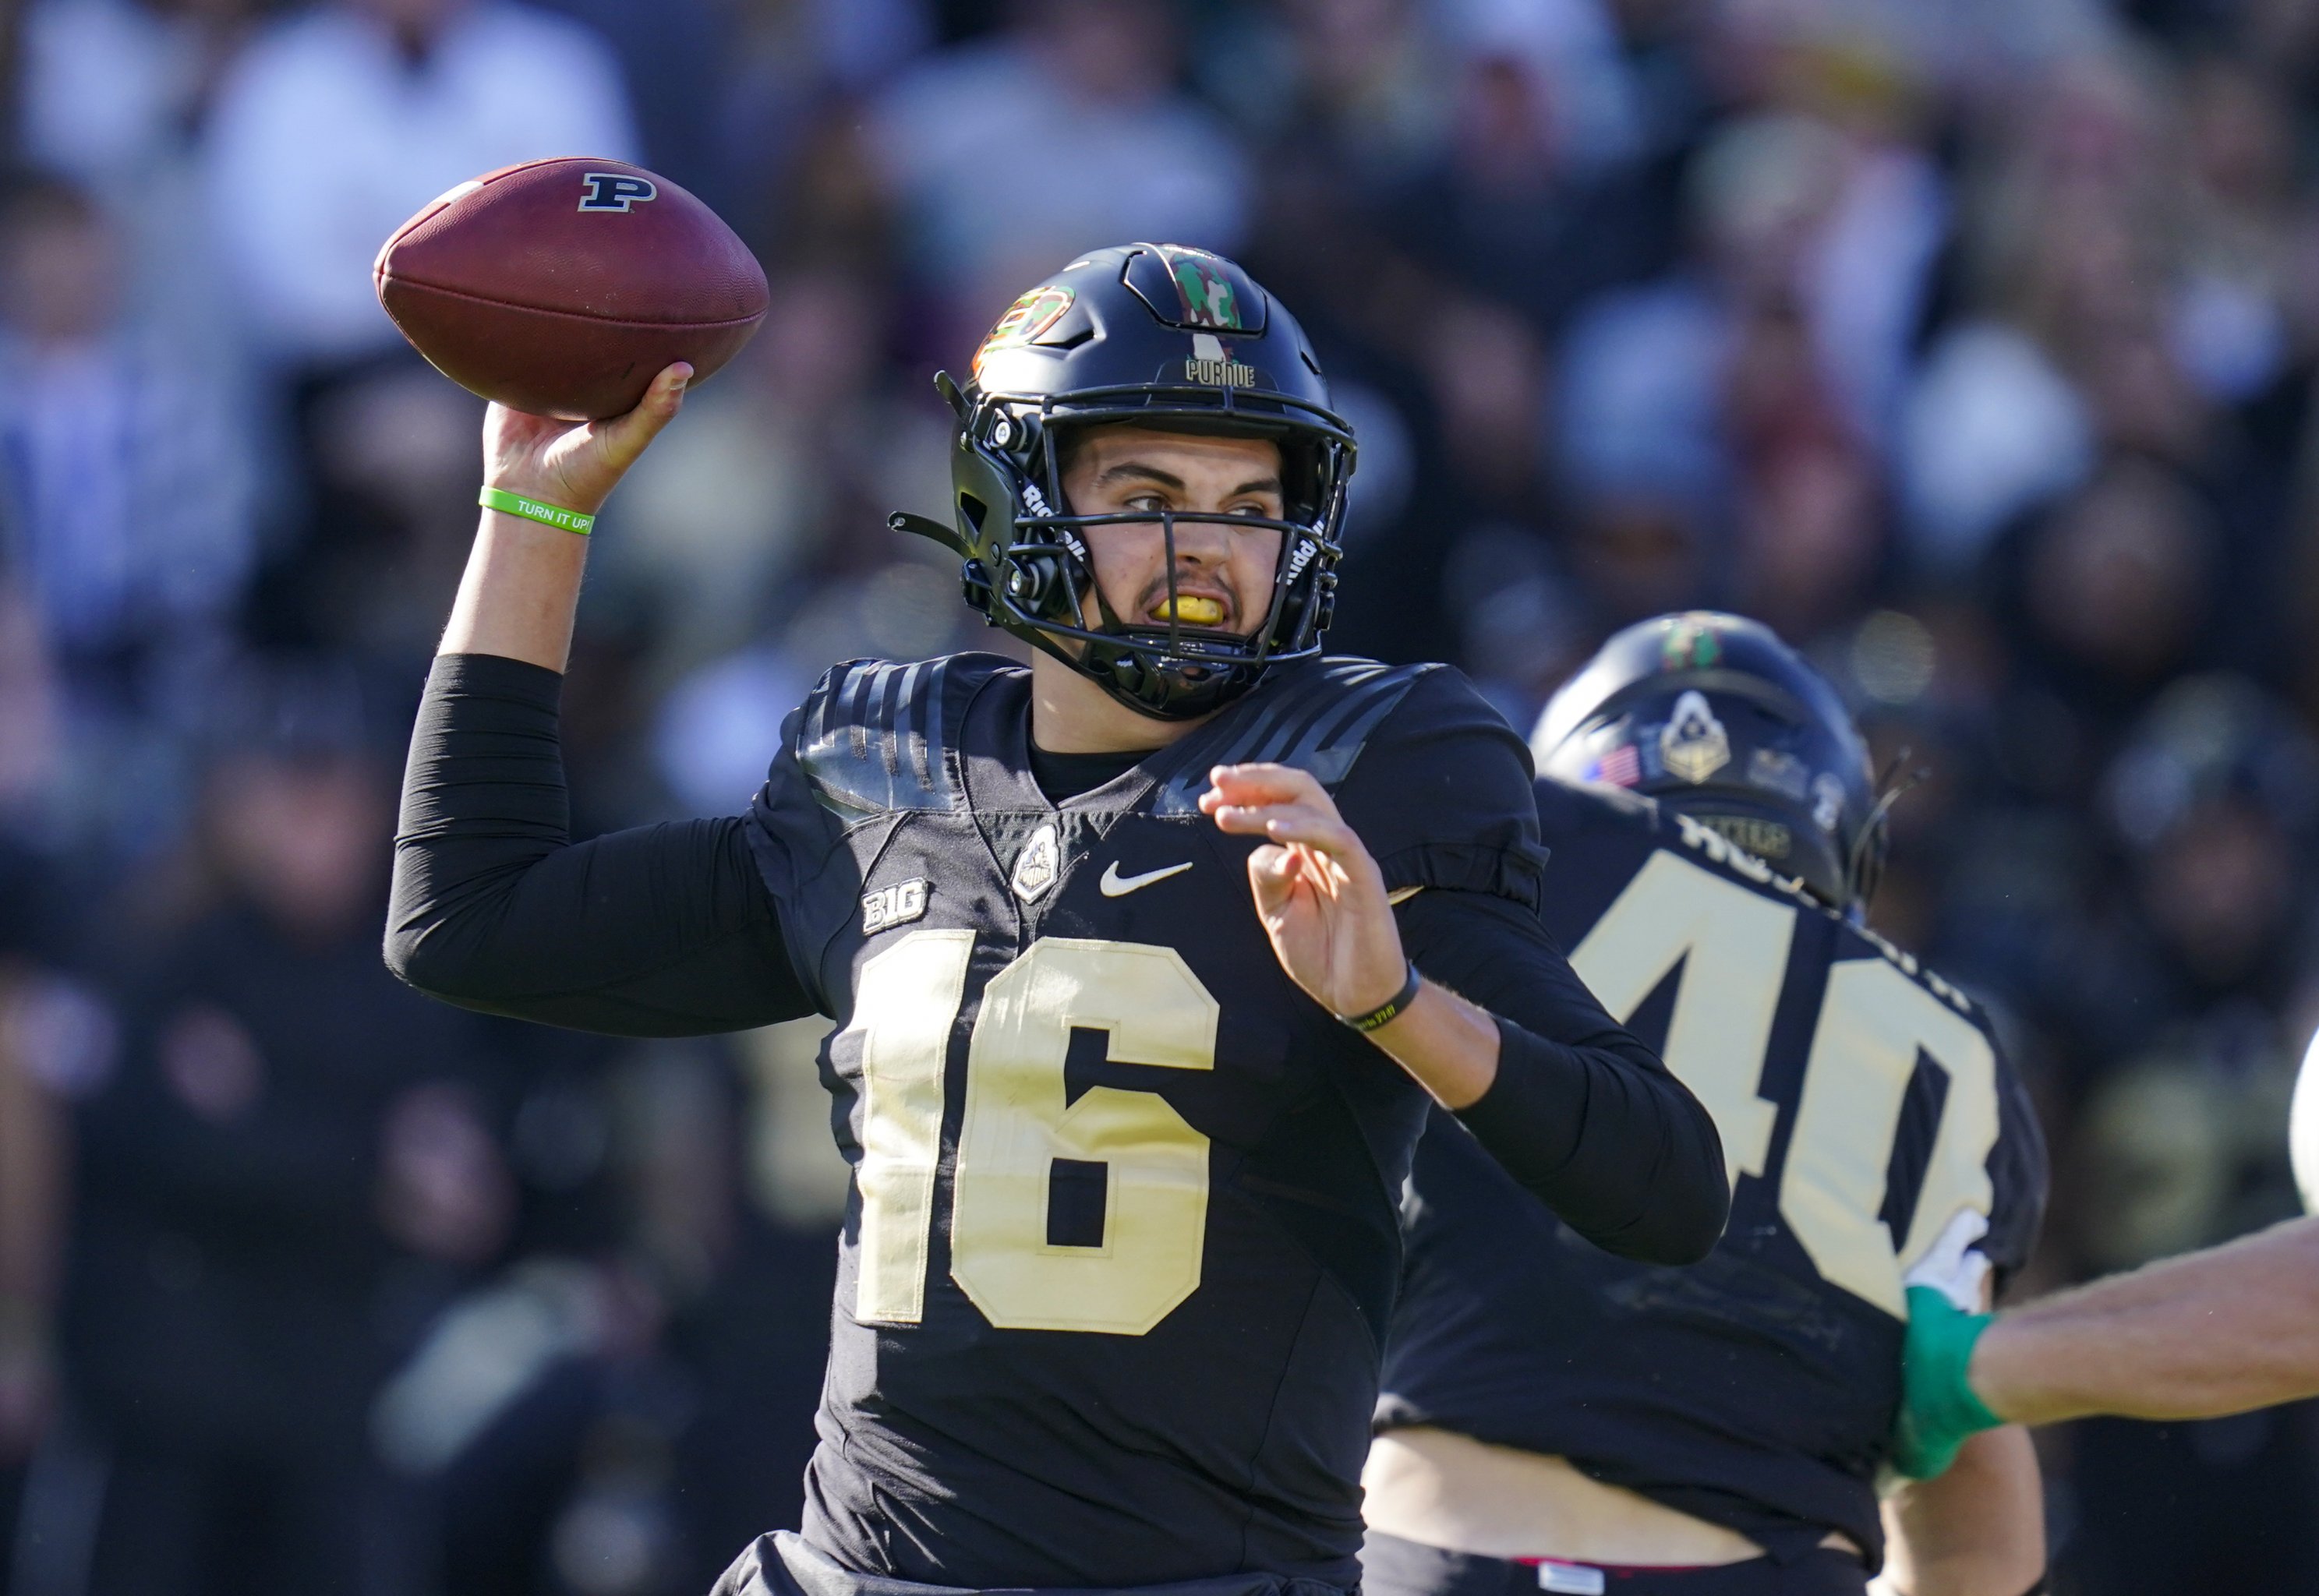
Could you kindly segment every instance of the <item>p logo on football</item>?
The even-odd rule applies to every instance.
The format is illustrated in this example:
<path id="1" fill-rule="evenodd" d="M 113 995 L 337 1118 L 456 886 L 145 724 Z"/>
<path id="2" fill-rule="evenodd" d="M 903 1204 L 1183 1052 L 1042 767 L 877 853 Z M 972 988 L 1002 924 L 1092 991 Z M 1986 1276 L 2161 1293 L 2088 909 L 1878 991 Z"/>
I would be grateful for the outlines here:
<path id="1" fill-rule="evenodd" d="M 577 208 L 582 212 L 629 212 L 635 204 L 652 201 L 657 197 L 657 186 L 649 179 L 637 175 L 593 171 L 582 174 L 583 191 Z"/>

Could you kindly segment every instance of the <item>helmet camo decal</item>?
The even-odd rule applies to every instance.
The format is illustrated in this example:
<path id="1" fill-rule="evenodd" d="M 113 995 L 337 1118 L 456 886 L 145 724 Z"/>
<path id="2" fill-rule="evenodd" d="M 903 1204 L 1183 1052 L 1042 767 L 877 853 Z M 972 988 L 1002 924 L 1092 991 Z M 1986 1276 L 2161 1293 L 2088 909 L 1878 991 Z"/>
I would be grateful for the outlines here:
<path id="1" fill-rule="evenodd" d="M 1674 620 L 1662 645 L 1663 668 L 1669 671 L 1711 668 L 1719 663 L 1721 653 L 1720 639 L 1712 628 L 1687 616 Z"/>
<path id="2" fill-rule="evenodd" d="M 978 348 L 971 365 L 978 376 L 986 357 L 993 352 L 1030 343 L 1049 329 L 1070 307 L 1076 296 L 1070 288 L 1048 284 L 1033 289 L 1017 298 L 998 320 Z"/>
<path id="3" fill-rule="evenodd" d="M 1245 329 L 1248 324 L 1233 284 L 1223 270 L 1223 259 L 1207 252 L 1173 245 L 1157 246 L 1168 266 L 1184 311 L 1183 325 L 1237 331 Z"/>

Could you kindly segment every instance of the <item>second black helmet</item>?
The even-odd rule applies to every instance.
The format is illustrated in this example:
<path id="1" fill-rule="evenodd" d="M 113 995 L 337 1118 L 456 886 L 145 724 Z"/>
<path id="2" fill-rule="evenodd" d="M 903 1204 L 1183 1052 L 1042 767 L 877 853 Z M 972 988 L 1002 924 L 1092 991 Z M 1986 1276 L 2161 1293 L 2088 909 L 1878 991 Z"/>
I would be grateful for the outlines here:
<path id="1" fill-rule="evenodd" d="M 1768 627 L 1734 614 L 1696 610 L 1643 621 L 1617 633 L 1549 701 L 1532 735 L 1532 751 L 1539 773 L 1566 780 L 1602 781 L 1643 792 L 1710 825 L 1840 910 L 1864 906 L 1881 875 L 1886 849 L 1885 803 L 1878 794 L 1865 742 L 1831 682 Z"/>

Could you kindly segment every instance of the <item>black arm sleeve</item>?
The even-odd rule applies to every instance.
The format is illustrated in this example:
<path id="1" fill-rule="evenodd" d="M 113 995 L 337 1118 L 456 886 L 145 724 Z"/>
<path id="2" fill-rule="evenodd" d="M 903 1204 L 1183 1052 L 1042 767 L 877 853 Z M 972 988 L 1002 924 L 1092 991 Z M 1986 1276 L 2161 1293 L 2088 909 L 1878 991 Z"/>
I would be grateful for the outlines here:
<path id="1" fill-rule="evenodd" d="M 1693 1263 L 1710 1251 L 1723 1231 L 1730 1199 L 1719 1137 L 1706 1110 L 1655 1054 L 1605 1014 L 1532 913 L 1503 898 L 1474 892 L 1425 890 L 1398 911 L 1405 944 L 1423 974 L 1492 1013 L 1502 1041 L 1498 1073 L 1489 1091 L 1457 1116 L 1504 1168 L 1581 1235 L 1618 1256 L 1659 1264 Z"/>
<path id="2" fill-rule="evenodd" d="M 1993 1301 L 1999 1301 L 2028 1260 L 2041 1233 L 2048 1196 L 2051 1162 L 2035 1109 L 2022 1077 L 2000 1048 L 1997 1056 L 2000 1134 L 1988 1159 L 1993 1199 L 1989 1231 L 1978 1244 L 1994 1268 Z"/>
<path id="3" fill-rule="evenodd" d="M 481 654 L 438 657 L 417 717 L 405 777 L 384 951 L 389 969 L 417 989 L 464 1007 L 583 1030 L 633 1036 L 690 1035 L 749 1028 L 815 1012 L 786 952 L 769 894 L 752 860 L 740 817 L 662 824 L 573 843 L 558 733 L 559 674 L 522 662 Z"/>

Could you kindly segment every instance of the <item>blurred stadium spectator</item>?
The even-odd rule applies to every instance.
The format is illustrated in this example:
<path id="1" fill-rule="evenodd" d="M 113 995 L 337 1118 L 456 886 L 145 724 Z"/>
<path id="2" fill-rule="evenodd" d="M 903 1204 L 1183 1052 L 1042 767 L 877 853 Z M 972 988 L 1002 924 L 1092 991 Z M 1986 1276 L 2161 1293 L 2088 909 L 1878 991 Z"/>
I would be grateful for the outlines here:
<path id="1" fill-rule="evenodd" d="M 934 291 L 957 348 L 1004 308 L 1016 284 L 1051 269 L 1095 239 L 1151 233 L 1229 253 L 1241 241 L 1249 197 L 1245 158 L 1218 115 L 1175 89 L 1180 47 L 1178 21 L 1165 0 L 1017 0 L 1006 32 L 935 54 L 893 83 L 874 107 L 873 144 L 906 215 L 905 258 L 920 281 Z M 1022 172 L 1004 206 L 990 203 L 994 168 Z"/>
<path id="2" fill-rule="evenodd" d="M 6 563 L 32 600 L 44 633 L 72 688 L 97 693 L 108 685 L 150 704 L 149 674 L 216 647 L 219 627 L 230 624 L 251 560 L 249 464 L 222 410 L 221 387 L 127 315 L 120 242 L 107 217 L 86 194 L 58 179 L 22 177 L 0 203 L 0 475 L 8 503 Z"/>
<path id="3" fill-rule="evenodd" d="M 202 135 L 221 76 L 232 63 L 262 7 L 250 0 L 37 0 L 23 9 L 22 81 L 17 100 L 20 156 L 39 169 L 60 175 L 99 197 L 125 245 L 124 277 L 129 304 L 143 332 L 202 362 L 211 380 L 230 386 L 247 360 L 239 332 L 228 311 L 232 296 L 215 249 L 201 164 Z"/>
<path id="4" fill-rule="evenodd" d="M 244 320 L 266 353 L 290 368 L 329 366 L 393 347 L 397 338 L 371 291 L 368 266 L 384 238 L 433 195 L 484 170 L 547 155 L 582 152 L 631 159 L 641 154 L 617 61 L 597 34 L 507 0 L 344 0 L 276 19 L 251 40 L 221 84 L 208 131 L 209 200 Z"/>
<path id="5" fill-rule="evenodd" d="M 122 234 L 87 193 L 58 178 L 23 175 L 0 203 L 0 807 L 9 813 L 0 827 L 31 825 L 87 848 L 143 851 L 168 837 L 138 796 L 171 789 L 179 776 L 174 749 L 219 662 L 234 647 L 234 623 L 255 554 L 248 433 L 230 401 L 237 390 L 149 319 L 138 317 L 125 292 Z"/>
<path id="6" fill-rule="evenodd" d="M 427 1578 L 426 1521 L 415 1494 L 374 1461 L 366 1421 L 371 1400 L 437 1298 L 506 1245 L 516 1190 L 486 1106 L 507 1071 L 473 1021 L 412 1000 L 371 958 L 388 773 L 347 733 L 334 673 L 270 684 L 228 706 L 204 776 L 197 870 L 144 905 L 151 934 L 112 987 L 122 1038 L 116 1057 L 66 1083 L 77 1147 L 59 1335 L 75 1417 L 56 1443 L 84 1466 L 49 1468 L 28 1507 L 59 1510 L 77 1471 L 88 1483 L 81 1546 L 59 1534 L 34 1562 L 55 1576 L 75 1563 L 94 1591 L 249 1579 L 268 1589 L 420 1590 Z"/>

